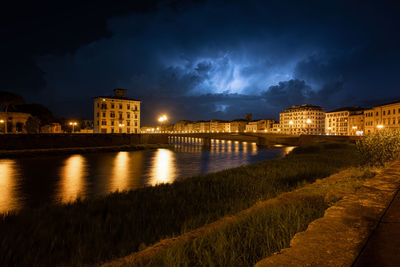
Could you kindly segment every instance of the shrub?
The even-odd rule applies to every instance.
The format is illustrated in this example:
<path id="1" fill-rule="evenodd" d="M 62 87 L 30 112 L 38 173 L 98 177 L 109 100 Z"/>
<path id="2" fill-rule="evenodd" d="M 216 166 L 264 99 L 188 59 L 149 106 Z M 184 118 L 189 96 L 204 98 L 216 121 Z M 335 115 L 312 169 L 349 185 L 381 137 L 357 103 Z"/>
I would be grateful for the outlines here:
<path id="1" fill-rule="evenodd" d="M 361 138 L 357 143 L 357 148 L 361 155 L 361 160 L 363 164 L 377 166 L 383 166 L 386 162 L 394 160 L 400 157 L 400 131 L 386 130 L 380 130 L 373 133 L 369 134 Z"/>

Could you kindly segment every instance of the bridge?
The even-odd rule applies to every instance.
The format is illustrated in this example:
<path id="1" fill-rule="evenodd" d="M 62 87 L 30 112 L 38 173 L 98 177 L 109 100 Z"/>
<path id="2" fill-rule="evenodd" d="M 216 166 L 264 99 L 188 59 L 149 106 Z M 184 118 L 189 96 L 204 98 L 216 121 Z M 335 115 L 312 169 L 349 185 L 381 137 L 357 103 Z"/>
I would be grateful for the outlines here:
<path id="1" fill-rule="evenodd" d="M 168 133 L 168 138 L 170 143 L 201 143 L 202 146 L 209 147 L 212 139 L 255 143 L 259 146 L 271 146 L 277 144 L 295 146 L 303 144 L 310 144 L 316 142 L 342 142 L 353 143 L 360 137 L 354 136 L 337 136 L 315 135 L 289 135 L 279 134 L 257 133 Z"/>

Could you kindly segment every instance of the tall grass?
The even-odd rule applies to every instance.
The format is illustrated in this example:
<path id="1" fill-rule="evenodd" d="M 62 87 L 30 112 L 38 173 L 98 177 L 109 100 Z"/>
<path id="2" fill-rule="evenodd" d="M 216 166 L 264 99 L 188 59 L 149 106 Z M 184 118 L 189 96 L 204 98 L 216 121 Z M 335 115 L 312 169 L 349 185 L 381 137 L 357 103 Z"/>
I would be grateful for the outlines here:
<path id="1" fill-rule="evenodd" d="M 288 247 L 291 239 L 297 232 L 304 231 L 309 223 L 318 218 L 323 216 L 324 212 L 328 205 L 322 197 L 309 197 L 298 202 L 285 205 L 280 205 L 268 206 L 248 215 L 242 217 L 233 223 L 225 225 L 204 236 L 198 238 L 191 242 L 175 245 L 170 248 L 164 253 L 156 256 L 149 262 L 145 264 L 137 263 L 137 265 L 158 266 L 252 266 L 261 259 L 269 256 L 273 253 L 283 248 Z"/>
<path id="2" fill-rule="evenodd" d="M 360 153 L 362 162 L 364 164 L 376 166 L 383 166 L 387 162 L 394 160 L 400 157 L 400 131 L 388 130 L 379 130 L 375 132 L 368 134 L 360 139 L 357 143 L 357 148 Z"/>
<path id="3" fill-rule="evenodd" d="M 144 188 L 129 192 L 117 193 L 93 200 L 84 200 L 64 206 L 49 206 L 34 210 L 23 210 L 17 213 L 4 216 L 0 222 L 0 265 L 75 265 L 96 263 L 127 255 L 167 237 L 171 237 L 213 221 L 225 215 L 235 213 L 251 206 L 258 201 L 274 197 L 280 193 L 294 189 L 299 184 L 327 176 L 344 168 L 358 164 L 359 160 L 354 146 L 322 144 L 296 149 L 285 158 L 265 161 L 247 166 L 195 177 L 174 183 Z"/>

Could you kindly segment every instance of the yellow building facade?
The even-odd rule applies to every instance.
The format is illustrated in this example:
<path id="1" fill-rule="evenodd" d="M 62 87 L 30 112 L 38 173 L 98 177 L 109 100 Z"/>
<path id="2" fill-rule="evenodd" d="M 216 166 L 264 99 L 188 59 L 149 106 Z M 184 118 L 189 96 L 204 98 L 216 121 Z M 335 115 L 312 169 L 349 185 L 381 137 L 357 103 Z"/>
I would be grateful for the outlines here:
<path id="1" fill-rule="evenodd" d="M 284 134 L 298 135 L 302 134 L 317 135 L 324 134 L 325 130 L 325 112 L 321 107 L 307 104 L 304 104 L 300 106 L 293 106 L 282 113 L 280 113 L 280 132 Z"/>
<path id="2" fill-rule="evenodd" d="M 362 135 L 364 130 L 363 115 L 363 109 L 358 107 L 346 107 L 338 109 L 328 112 L 326 112 L 325 117 L 325 133 L 328 135 L 340 135 L 344 136 L 353 135 Z"/>
<path id="3" fill-rule="evenodd" d="M 366 110 L 365 111 L 364 125 L 366 133 L 372 133 L 380 129 L 385 129 L 400 130 L 400 101 L 390 103 L 373 107 L 373 108 Z"/>
<path id="4" fill-rule="evenodd" d="M 94 133 L 140 133 L 140 107 L 141 101 L 129 98 L 126 95 L 126 89 L 114 89 L 114 96 L 102 96 L 94 98 Z"/>

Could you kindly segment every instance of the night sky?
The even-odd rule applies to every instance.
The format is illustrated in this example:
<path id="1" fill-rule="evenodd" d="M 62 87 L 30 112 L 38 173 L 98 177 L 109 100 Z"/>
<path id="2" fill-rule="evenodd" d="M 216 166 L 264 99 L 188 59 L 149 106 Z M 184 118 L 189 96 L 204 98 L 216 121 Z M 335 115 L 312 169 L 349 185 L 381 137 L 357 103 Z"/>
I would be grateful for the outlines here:
<path id="1" fill-rule="evenodd" d="M 41 103 L 49 107 L 56 116 L 92 118 L 92 97 L 112 94 L 112 88 L 128 88 L 128 96 L 143 100 L 142 124 L 154 123 L 160 113 L 167 113 L 173 122 L 182 119 L 196 120 L 207 119 L 232 119 L 243 117 L 245 113 L 253 113 L 253 118 L 278 118 L 278 113 L 291 105 L 307 103 L 319 105 L 327 110 L 350 105 L 367 106 L 400 99 L 400 4 L 382 1 L 176 1 L 85 1 L 32 1 L 28 4 L 17 3 L 10 6 L 3 6 L 0 12 L 0 89 L 22 94 L 29 103 Z"/>

